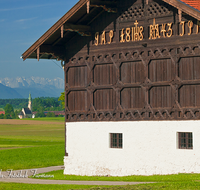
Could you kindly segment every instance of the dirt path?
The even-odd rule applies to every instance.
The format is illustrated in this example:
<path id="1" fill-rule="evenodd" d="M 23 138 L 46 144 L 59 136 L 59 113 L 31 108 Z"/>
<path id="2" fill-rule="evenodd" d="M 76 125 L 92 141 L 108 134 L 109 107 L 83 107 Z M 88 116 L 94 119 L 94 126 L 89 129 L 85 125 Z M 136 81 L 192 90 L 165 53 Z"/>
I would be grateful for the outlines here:
<path id="1" fill-rule="evenodd" d="M 10 125 L 14 124 L 16 125 L 29 124 L 34 125 L 49 124 L 64 124 L 64 121 L 41 121 L 27 120 L 23 120 L 7 119 L 0 119 L 0 125 L 3 124 L 12 124 Z"/>

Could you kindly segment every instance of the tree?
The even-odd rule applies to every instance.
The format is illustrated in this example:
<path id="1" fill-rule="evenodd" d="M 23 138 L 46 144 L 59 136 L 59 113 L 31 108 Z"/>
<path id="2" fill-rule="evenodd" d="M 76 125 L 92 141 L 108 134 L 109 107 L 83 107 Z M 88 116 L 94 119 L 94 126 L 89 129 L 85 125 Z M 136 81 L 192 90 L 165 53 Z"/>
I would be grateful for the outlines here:
<path id="1" fill-rule="evenodd" d="M 55 117 L 55 113 L 53 112 L 48 112 L 46 116 L 47 117 Z"/>
<path id="2" fill-rule="evenodd" d="M 18 114 L 19 116 L 20 110 L 15 110 L 12 114 L 12 119 L 19 119 Z"/>
<path id="3" fill-rule="evenodd" d="M 4 114 L 4 119 L 11 119 L 11 116 L 8 114 Z"/>
<path id="4" fill-rule="evenodd" d="M 35 116 L 36 118 L 45 117 L 45 116 L 44 112 L 37 112 Z"/>
<path id="5" fill-rule="evenodd" d="M 38 110 L 38 111 L 35 116 L 36 118 L 41 117 L 45 117 L 44 110 L 44 108 L 43 107 L 39 107 Z"/>
<path id="6" fill-rule="evenodd" d="M 9 114 L 9 116 L 13 114 L 14 110 L 12 105 L 10 104 L 6 104 L 5 108 L 4 106 L 5 115 L 7 115 L 6 118 Z"/>
<path id="7" fill-rule="evenodd" d="M 65 92 L 62 92 L 60 97 L 59 97 L 58 101 L 61 101 L 62 107 L 64 110 L 65 106 Z"/>
<path id="8" fill-rule="evenodd" d="M 4 119 L 4 114 L 0 114 L 0 119 Z"/>

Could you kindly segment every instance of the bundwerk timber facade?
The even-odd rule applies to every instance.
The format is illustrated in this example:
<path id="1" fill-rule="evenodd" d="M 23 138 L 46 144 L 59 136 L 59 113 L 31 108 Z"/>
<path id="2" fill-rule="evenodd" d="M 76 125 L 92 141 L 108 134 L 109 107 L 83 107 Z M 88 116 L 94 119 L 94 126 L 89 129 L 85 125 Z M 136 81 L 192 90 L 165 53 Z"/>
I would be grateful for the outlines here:
<path id="1" fill-rule="evenodd" d="M 199 154 L 200 144 L 200 97 L 200 11 L 178 0 L 123 0 L 113 1 L 93 0 L 87 1 L 81 0 L 22 55 L 24 59 L 28 58 L 47 59 L 57 59 L 62 60 L 65 74 L 66 118 L 66 137 L 65 174 L 90 175 L 129 175 L 136 174 L 141 175 L 166 174 L 184 172 L 200 172 Z"/>

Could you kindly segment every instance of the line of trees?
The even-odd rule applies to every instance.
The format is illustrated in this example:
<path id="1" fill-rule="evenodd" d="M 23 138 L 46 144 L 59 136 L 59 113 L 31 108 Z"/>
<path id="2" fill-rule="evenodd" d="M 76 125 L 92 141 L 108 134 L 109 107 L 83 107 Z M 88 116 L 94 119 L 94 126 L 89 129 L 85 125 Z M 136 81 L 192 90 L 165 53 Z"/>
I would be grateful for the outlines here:
<path id="1" fill-rule="evenodd" d="M 48 98 L 42 97 L 40 98 L 36 98 L 32 100 L 32 112 L 37 112 L 36 117 L 45 117 L 44 111 L 63 111 L 64 109 L 63 105 L 62 107 L 63 98 L 52 98 L 46 97 Z M 5 116 L 4 114 L 0 114 L 0 119 L 9 119 L 13 118 L 14 119 L 18 118 L 18 114 L 21 112 L 22 108 L 24 108 L 28 107 L 28 99 L 0 99 L 0 108 L 3 108 L 5 112 Z M 47 112 L 47 117 L 55 117 L 55 114 L 51 112 Z"/>
<path id="2" fill-rule="evenodd" d="M 62 111 L 64 110 L 62 106 L 62 104 L 60 100 L 57 100 L 60 98 L 53 98 L 55 97 L 49 98 L 51 97 L 44 98 L 46 97 L 42 97 L 40 98 L 36 98 L 32 100 L 32 110 L 33 112 L 37 112 L 41 110 L 42 107 L 43 111 Z M 28 99 L 0 99 L 0 108 L 5 108 L 6 104 L 9 104 L 13 106 L 14 110 L 20 110 L 24 107 L 27 107 L 28 105 Z"/>

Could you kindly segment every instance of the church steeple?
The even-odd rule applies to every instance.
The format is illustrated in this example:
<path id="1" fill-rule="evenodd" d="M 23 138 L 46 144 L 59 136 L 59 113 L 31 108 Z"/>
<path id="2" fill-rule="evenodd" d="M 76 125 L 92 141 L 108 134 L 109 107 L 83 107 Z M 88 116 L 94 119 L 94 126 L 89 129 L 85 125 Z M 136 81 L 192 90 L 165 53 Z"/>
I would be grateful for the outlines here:
<path id="1" fill-rule="evenodd" d="M 28 107 L 32 112 L 32 101 L 31 94 L 29 92 L 29 98 Z"/>

